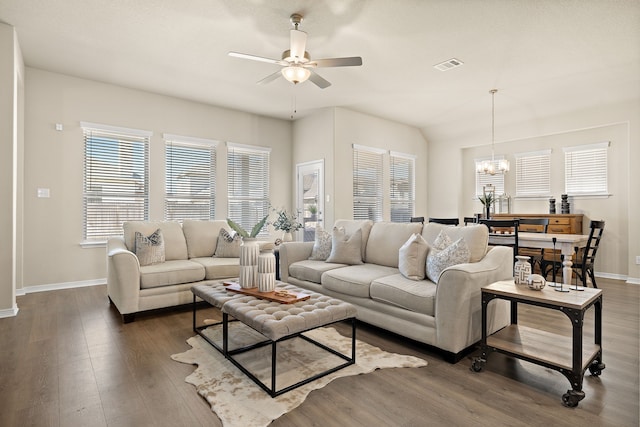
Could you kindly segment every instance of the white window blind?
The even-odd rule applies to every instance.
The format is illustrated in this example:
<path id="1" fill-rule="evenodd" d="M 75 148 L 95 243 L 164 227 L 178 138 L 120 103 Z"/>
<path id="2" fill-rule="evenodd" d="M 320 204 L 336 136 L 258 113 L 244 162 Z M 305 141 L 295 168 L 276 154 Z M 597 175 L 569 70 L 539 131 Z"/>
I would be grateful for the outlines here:
<path id="1" fill-rule="evenodd" d="M 166 191 L 165 204 L 165 219 L 181 221 L 186 219 L 203 220 L 215 219 L 216 165 L 216 142 L 208 140 L 165 134 L 165 187 Z"/>
<path id="2" fill-rule="evenodd" d="M 406 154 L 390 152 L 390 200 L 391 208 L 390 217 L 392 222 L 409 222 L 411 217 L 414 216 L 415 190 L 415 158 Z"/>
<path id="3" fill-rule="evenodd" d="M 542 150 L 542 151 L 519 153 L 515 153 L 516 163 L 516 196 L 521 197 L 526 197 L 549 196 L 551 193 L 551 150 Z"/>
<path id="4" fill-rule="evenodd" d="M 124 221 L 147 220 L 149 200 L 148 187 L 148 152 L 150 132 L 82 122 L 84 137 L 84 183 L 83 187 L 84 211 L 84 240 L 89 241 L 101 241 L 113 236 L 122 235 Z"/>
<path id="5" fill-rule="evenodd" d="M 491 159 L 489 158 L 482 158 L 478 159 L 475 159 L 475 166 L 474 171 L 476 175 L 476 186 L 475 193 L 478 197 L 483 195 L 483 187 L 491 184 L 495 189 L 495 195 L 498 196 L 505 194 L 504 174 L 496 173 L 495 175 L 491 175 L 480 172 L 480 173 L 477 172 L 480 165 L 483 161 Z M 498 170 L 498 162 L 504 158 L 503 156 L 496 156 L 493 162 L 496 170 Z"/>
<path id="6" fill-rule="evenodd" d="M 383 153 L 386 151 L 367 147 L 353 145 L 353 220 L 370 219 L 374 221 L 382 221 L 383 196 Z"/>
<path id="7" fill-rule="evenodd" d="M 604 195 L 608 194 L 608 180 L 607 153 L 610 142 L 604 142 L 600 143 L 563 148 L 565 155 L 565 193 L 569 195 Z"/>
<path id="8" fill-rule="evenodd" d="M 239 224 L 248 232 L 265 216 L 269 214 L 269 183 L 270 149 L 236 144 L 228 143 L 227 163 L 228 167 L 228 217 Z M 266 227 L 261 233 L 266 234 Z"/>

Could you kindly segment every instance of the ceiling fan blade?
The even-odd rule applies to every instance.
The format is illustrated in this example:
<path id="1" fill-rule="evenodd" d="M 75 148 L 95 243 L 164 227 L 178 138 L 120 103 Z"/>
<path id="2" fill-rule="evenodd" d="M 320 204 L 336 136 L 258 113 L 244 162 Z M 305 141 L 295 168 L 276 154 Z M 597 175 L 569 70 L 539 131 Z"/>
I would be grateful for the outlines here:
<path id="1" fill-rule="evenodd" d="M 362 57 L 346 57 L 344 58 L 328 58 L 315 60 L 309 63 L 308 66 L 317 67 L 330 67 L 353 66 L 362 66 Z"/>
<path id="2" fill-rule="evenodd" d="M 264 57 L 253 55 L 236 52 L 231 51 L 227 54 L 230 56 L 242 59 L 246 59 L 263 62 L 281 65 L 287 65 L 289 64 L 285 61 L 272 59 Z"/>
<path id="3" fill-rule="evenodd" d="M 281 71 L 279 70 L 269 75 L 257 82 L 257 84 L 265 84 L 269 83 L 273 81 L 282 75 Z"/>
<path id="4" fill-rule="evenodd" d="M 322 89 L 329 87 L 331 84 L 330 82 L 323 78 L 313 71 L 309 70 L 311 74 L 310 75 L 309 80 L 315 84 L 317 86 Z"/>
<path id="5" fill-rule="evenodd" d="M 302 31 L 296 30 L 290 30 L 290 53 L 291 57 L 296 58 L 301 61 L 304 57 L 306 47 L 307 33 Z"/>

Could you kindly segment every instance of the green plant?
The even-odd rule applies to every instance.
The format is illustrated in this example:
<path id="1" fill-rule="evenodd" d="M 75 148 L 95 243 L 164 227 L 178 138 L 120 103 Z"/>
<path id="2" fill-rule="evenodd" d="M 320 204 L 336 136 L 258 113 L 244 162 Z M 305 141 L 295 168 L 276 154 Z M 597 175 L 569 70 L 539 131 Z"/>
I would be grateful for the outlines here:
<path id="1" fill-rule="evenodd" d="M 486 207 L 490 206 L 493 203 L 494 199 L 493 194 L 491 193 L 487 193 L 482 196 L 478 198 L 482 204 Z"/>
<path id="2" fill-rule="evenodd" d="M 317 207 L 314 203 L 314 205 L 310 205 L 308 206 L 308 210 L 311 215 L 313 215 L 317 214 Z"/>
<path id="3" fill-rule="evenodd" d="M 275 230 L 280 230 L 288 233 L 289 232 L 296 231 L 304 226 L 298 222 L 297 218 L 297 214 L 289 213 L 284 209 L 279 209 L 281 210 L 274 209 L 274 211 L 277 215 L 277 219 L 269 224 L 273 225 Z"/>
<path id="4" fill-rule="evenodd" d="M 269 215 L 264 216 L 257 224 L 256 223 L 249 234 L 242 226 L 241 226 L 232 220 L 227 217 L 227 222 L 231 228 L 235 231 L 241 236 L 247 238 L 255 238 L 264 226 L 266 222 Z"/>

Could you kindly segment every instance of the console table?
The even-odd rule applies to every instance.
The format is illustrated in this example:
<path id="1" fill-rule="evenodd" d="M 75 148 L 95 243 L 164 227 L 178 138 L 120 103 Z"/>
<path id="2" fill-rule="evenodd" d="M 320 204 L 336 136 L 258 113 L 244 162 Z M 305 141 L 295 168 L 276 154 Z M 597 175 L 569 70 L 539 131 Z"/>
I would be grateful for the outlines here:
<path id="1" fill-rule="evenodd" d="M 482 335 L 481 356 L 474 358 L 472 364 L 472 370 L 479 373 L 484 367 L 490 352 L 494 351 L 559 371 L 568 379 L 572 387 L 562 397 L 562 401 L 565 406 L 574 407 L 585 397 L 582 387 L 584 374 L 587 368 L 593 376 L 599 376 L 605 367 L 602 361 L 602 290 L 589 288 L 581 292 L 572 291 L 568 293 L 557 292 L 552 288 L 546 287 L 539 291 L 532 290 L 524 285 L 515 285 L 512 279 L 495 283 L 481 288 L 482 300 Z M 571 322 L 573 330 L 571 338 L 525 326 L 518 325 L 517 308 L 519 303 L 538 306 L 563 312 Z M 487 306 L 493 299 L 503 299 L 511 302 L 511 325 L 487 337 Z M 585 311 L 593 306 L 595 310 L 595 320 L 594 343 L 583 343 L 583 323 Z"/>

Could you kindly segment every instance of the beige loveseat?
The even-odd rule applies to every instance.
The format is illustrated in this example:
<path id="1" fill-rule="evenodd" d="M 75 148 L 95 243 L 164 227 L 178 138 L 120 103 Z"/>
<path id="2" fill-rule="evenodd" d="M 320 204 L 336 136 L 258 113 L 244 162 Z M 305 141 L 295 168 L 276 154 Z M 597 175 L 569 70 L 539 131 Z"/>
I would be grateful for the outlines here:
<path id="1" fill-rule="evenodd" d="M 334 226 L 344 228 L 347 235 L 362 230 L 361 252 L 363 264 L 350 265 L 310 259 L 314 242 L 287 242 L 279 247 L 281 280 L 300 287 L 335 297 L 354 304 L 357 308 L 357 319 L 443 350 L 446 359 L 454 362 L 464 355 L 466 349 L 481 340 L 481 287 L 496 281 L 512 278 L 513 250 L 507 247 L 488 247 L 488 229 L 483 225 L 454 227 L 437 224 L 403 223 L 339 220 Z M 451 266 L 442 271 L 437 284 L 428 279 L 412 280 L 402 275 L 399 269 L 399 250 L 414 233 L 420 233 L 429 246 L 433 245 L 442 230 L 453 240 L 463 238 L 470 252 L 470 262 Z M 489 304 L 488 329 L 493 332 L 507 325 L 509 321 L 508 302 L 496 300 Z"/>
<path id="2" fill-rule="evenodd" d="M 239 257 L 225 258 L 215 256 L 221 229 L 231 230 L 224 220 L 208 221 L 185 220 L 182 225 L 176 222 L 160 222 L 138 221 L 124 223 L 124 236 L 110 238 L 107 243 L 107 288 L 110 301 L 116 306 L 126 323 L 134 320 L 135 313 L 148 310 L 186 304 L 192 301 L 193 295 L 190 290 L 192 285 L 201 281 L 237 277 L 239 273 Z M 135 253 L 135 232 L 139 232 L 144 236 L 149 236 L 160 228 L 164 242 L 164 262 L 141 266 L 138 258 Z"/>

